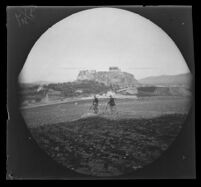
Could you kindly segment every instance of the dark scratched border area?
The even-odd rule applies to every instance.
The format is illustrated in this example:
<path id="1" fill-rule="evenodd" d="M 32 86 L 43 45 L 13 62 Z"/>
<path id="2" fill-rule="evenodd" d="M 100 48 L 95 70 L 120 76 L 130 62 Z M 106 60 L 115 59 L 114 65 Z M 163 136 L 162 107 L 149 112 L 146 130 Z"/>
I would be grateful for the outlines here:
<path id="1" fill-rule="evenodd" d="M 18 88 L 18 76 L 25 62 L 28 55 L 34 44 L 46 30 L 59 21 L 74 13 L 84 10 L 101 6 L 47 7 L 34 6 L 18 7 L 7 7 L 7 74 L 8 104 L 9 120 L 7 124 L 7 180 L 18 179 L 105 179 L 103 178 L 82 175 L 67 169 L 53 160 L 42 150 L 39 147 L 32 137 L 20 113 L 19 107 Z M 185 125 L 175 141 L 163 155 L 157 160 L 151 164 L 128 175 L 108 178 L 106 179 L 184 179 L 182 178 L 194 179 L 196 174 L 195 169 L 195 110 L 194 99 L 192 101 L 192 107 Z M 139 14 L 144 17 L 147 18 L 160 27 L 172 38 L 180 50 L 188 65 L 194 77 L 195 72 L 194 59 L 193 34 L 192 15 L 192 6 L 153 7 L 149 6 L 144 7 L 140 6 L 108 6 L 124 9 Z M 192 86 L 194 98 L 194 81 Z"/>

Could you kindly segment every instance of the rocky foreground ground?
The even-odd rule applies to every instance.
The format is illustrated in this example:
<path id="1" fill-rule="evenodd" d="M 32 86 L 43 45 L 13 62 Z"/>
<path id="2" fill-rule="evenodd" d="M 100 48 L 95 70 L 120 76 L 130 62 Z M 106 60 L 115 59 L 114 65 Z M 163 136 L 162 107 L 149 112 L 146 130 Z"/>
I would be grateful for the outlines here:
<path id="1" fill-rule="evenodd" d="M 68 168 L 80 173 L 95 176 L 116 176 L 128 173 L 138 169 L 154 161 L 160 156 L 162 152 L 166 150 L 178 134 L 186 119 L 186 115 L 178 114 L 171 114 L 151 119 L 131 119 L 113 120 L 97 117 L 81 119 L 75 121 L 35 127 L 31 127 L 31 132 L 41 147 L 54 159 Z"/>

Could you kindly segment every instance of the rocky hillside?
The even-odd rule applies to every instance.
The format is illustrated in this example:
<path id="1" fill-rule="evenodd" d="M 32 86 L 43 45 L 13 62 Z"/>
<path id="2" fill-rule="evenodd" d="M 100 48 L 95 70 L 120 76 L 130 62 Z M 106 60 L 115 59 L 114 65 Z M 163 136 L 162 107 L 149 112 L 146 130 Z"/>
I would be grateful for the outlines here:
<path id="1" fill-rule="evenodd" d="M 126 72 L 116 71 L 101 71 L 97 72 L 94 70 L 91 71 L 87 70 L 83 70 L 85 71 L 80 71 L 77 78 L 77 81 L 90 80 L 92 80 L 101 83 L 105 84 L 107 86 L 117 86 L 120 88 L 131 87 L 139 85 L 138 81 L 135 79 L 134 75 Z"/>

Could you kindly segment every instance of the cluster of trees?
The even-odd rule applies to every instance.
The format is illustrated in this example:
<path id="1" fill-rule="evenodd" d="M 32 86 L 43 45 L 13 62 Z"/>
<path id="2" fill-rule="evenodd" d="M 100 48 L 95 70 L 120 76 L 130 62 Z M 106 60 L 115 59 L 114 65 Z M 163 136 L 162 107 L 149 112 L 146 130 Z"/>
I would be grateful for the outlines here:
<path id="1" fill-rule="evenodd" d="M 46 85 L 43 85 L 42 89 L 38 90 L 39 86 L 40 85 L 20 85 L 20 94 L 21 98 L 28 99 L 32 99 L 39 100 L 43 98 L 48 92 L 49 90 L 60 91 L 61 95 L 61 97 L 69 97 L 81 95 L 95 94 L 99 93 L 104 93 L 114 88 L 112 87 L 114 86 L 106 86 L 105 84 L 90 80 L 82 80 L 84 81 L 80 81 L 61 83 L 54 83 Z M 81 92 L 76 92 L 77 90 L 81 90 Z"/>
<path id="2" fill-rule="evenodd" d="M 49 83 L 48 88 L 51 89 L 58 91 L 61 91 L 65 97 L 78 96 L 76 95 L 83 94 L 92 94 L 103 93 L 111 89 L 110 87 L 105 85 L 106 84 L 96 82 L 94 81 L 88 80 L 84 80 L 82 81 L 70 82 L 54 84 L 50 84 Z M 78 90 L 82 90 L 82 93 L 77 93 L 76 91 Z"/>

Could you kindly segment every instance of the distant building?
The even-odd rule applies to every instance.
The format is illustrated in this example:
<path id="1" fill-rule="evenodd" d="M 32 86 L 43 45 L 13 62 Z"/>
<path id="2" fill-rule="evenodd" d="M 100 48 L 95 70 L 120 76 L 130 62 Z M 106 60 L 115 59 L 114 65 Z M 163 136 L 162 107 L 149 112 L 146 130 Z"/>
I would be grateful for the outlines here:
<path id="1" fill-rule="evenodd" d="M 134 95 L 138 94 L 138 91 L 136 87 L 127 87 L 129 88 L 125 88 L 117 90 L 116 92 L 121 94 L 130 95 Z"/>
<path id="2" fill-rule="evenodd" d="M 60 100 L 62 98 L 62 94 L 61 91 L 57 91 L 52 89 L 48 89 L 47 93 L 46 93 L 45 97 L 43 97 L 41 101 L 44 103 L 48 103 L 50 101 L 56 100 Z"/>
<path id="3" fill-rule="evenodd" d="M 116 72 L 120 72 L 121 71 L 118 67 L 114 66 L 110 67 L 109 66 L 109 71 Z"/>
<path id="4" fill-rule="evenodd" d="M 74 92 L 76 93 L 83 93 L 83 90 L 79 89 Z"/>

